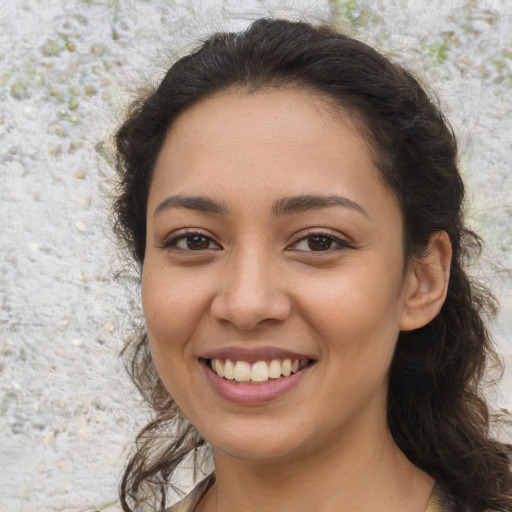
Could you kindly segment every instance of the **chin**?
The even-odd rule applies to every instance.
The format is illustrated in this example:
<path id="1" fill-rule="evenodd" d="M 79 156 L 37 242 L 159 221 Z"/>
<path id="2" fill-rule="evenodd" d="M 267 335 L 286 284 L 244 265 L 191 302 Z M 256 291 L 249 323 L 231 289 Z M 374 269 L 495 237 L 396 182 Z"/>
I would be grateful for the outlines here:
<path id="1" fill-rule="evenodd" d="M 289 434 L 295 430 L 289 429 L 284 426 L 265 427 L 259 426 L 251 429 L 241 428 L 235 430 L 225 430 L 219 435 L 208 435 L 204 436 L 210 443 L 214 451 L 214 455 L 221 453 L 235 459 L 257 463 L 264 463 L 284 461 L 306 451 L 307 440 L 292 438 Z"/>
<path id="2" fill-rule="evenodd" d="M 261 464 L 275 463 L 293 458 L 293 454 L 296 451 L 289 447 L 278 446 L 263 444 L 263 442 L 259 442 L 258 445 L 252 444 L 246 444 L 241 442 L 230 446 L 220 447 L 219 448 L 213 447 L 214 457 L 218 451 L 231 458 L 250 463 Z"/>

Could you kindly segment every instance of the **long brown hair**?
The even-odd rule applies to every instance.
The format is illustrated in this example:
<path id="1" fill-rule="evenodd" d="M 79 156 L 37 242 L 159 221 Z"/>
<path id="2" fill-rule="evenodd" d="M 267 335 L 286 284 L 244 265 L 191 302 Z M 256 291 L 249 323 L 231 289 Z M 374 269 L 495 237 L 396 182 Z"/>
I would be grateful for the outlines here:
<path id="1" fill-rule="evenodd" d="M 250 90 L 294 85 L 324 96 L 335 106 L 348 109 L 361 119 L 365 138 L 372 148 L 375 164 L 399 201 L 404 219 L 404 245 L 407 259 L 422 254 L 432 233 L 443 230 L 450 236 L 453 252 L 448 295 L 440 314 L 423 328 L 400 334 L 390 373 L 388 423 L 396 443 L 412 462 L 438 480 L 454 498 L 459 510 L 512 510 L 512 479 L 509 465 L 510 447 L 493 439 L 490 434 L 490 414 L 480 386 L 487 364 L 499 364 L 483 319 L 493 312 L 494 301 L 486 289 L 472 282 L 465 269 L 481 245 L 478 236 L 465 227 L 463 212 L 464 189 L 458 168 L 456 140 L 450 126 L 435 103 L 407 70 L 392 62 L 366 44 L 326 27 L 314 27 L 306 23 L 261 19 L 241 33 L 219 33 L 206 40 L 198 50 L 174 63 L 156 89 L 133 105 L 128 117 L 116 134 L 117 158 L 120 186 L 114 207 L 116 232 L 142 269 L 144 261 L 147 200 L 153 169 L 166 133 L 176 116 L 201 99 L 227 88 L 240 87 Z M 182 415 L 158 377 L 149 352 L 146 334 L 129 341 L 123 352 L 132 379 L 154 411 L 154 420 L 137 436 L 136 449 L 125 470 L 120 492 L 124 512 L 141 510 L 145 502 L 165 509 L 165 497 L 176 467 L 186 457 L 207 444 Z"/>

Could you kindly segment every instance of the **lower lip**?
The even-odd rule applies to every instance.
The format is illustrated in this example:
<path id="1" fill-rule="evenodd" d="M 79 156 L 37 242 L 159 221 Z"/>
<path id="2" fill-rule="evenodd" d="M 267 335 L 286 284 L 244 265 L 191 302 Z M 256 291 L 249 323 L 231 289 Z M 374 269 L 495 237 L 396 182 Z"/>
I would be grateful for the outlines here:
<path id="1" fill-rule="evenodd" d="M 263 404 L 274 401 L 293 390 L 305 377 L 309 372 L 313 365 L 310 364 L 294 374 L 264 383 L 256 384 L 249 384 L 239 383 L 233 380 L 228 380 L 218 376 L 210 367 L 205 360 L 201 360 L 200 363 L 208 381 L 215 392 L 224 399 L 237 404 L 250 405 L 256 405 Z"/>

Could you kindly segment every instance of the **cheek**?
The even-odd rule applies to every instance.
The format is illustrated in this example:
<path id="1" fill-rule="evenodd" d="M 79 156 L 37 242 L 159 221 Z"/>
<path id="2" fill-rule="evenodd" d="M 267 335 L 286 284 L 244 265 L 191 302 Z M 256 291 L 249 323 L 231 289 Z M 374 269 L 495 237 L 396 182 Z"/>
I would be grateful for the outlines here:
<path id="1" fill-rule="evenodd" d="M 151 259 L 147 259 L 143 271 L 141 291 L 142 291 L 142 302 L 151 353 L 156 369 L 166 389 L 181 409 L 187 415 L 188 409 L 197 397 L 190 396 L 189 390 L 195 387 L 192 378 L 191 365 L 194 360 L 192 356 L 193 347 L 192 342 L 195 331 L 200 322 L 203 309 L 201 305 L 204 301 L 204 289 L 189 275 L 186 281 L 180 277 L 179 272 L 171 271 L 164 265 L 153 265 Z"/>
<path id="2" fill-rule="evenodd" d="M 193 346 L 192 341 L 198 325 L 201 323 L 201 319 L 207 299 L 205 299 L 205 287 L 200 285 L 197 279 L 189 277 L 185 280 L 181 277 L 179 272 L 172 271 L 164 266 L 152 265 L 150 260 L 145 262 L 142 280 L 142 302 L 151 353 L 157 371 L 165 386 L 173 398 L 179 399 L 181 386 L 190 386 L 190 365 L 193 360 L 192 354 Z"/>
<path id="3" fill-rule="evenodd" d="M 300 302 L 303 315 L 308 317 L 309 322 L 325 341 L 325 348 L 334 355 L 337 351 L 343 356 L 351 355 L 355 357 L 368 351 L 376 352 L 393 350 L 399 331 L 402 304 L 401 295 L 401 275 L 375 271 L 375 267 L 369 265 L 360 269 L 347 269 L 337 276 L 330 275 L 325 280 L 305 282 Z"/>
<path id="4" fill-rule="evenodd" d="M 180 273 L 168 269 L 164 267 L 156 268 L 146 263 L 144 268 L 142 282 L 142 305 L 148 333 L 154 342 L 175 344 L 183 338 L 190 334 L 190 330 L 195 326 L 207 300 L 205 287 L 200 278 L 195 278 L 188 275 L 186 279 L 181 278 Z"/>
<path id="5" fill-rule="evenodd" d="M 394 280 L 376 280 L 374 275 L 363 279 L 364 274 L 354 275 L 350 278 L 338 281 L 332 280 L 329 286 L 316 291 L 310 288 L 308 302 L 310 324 L 320 337 L 320 344 L 326 364 L 324 368 L 325 381 L 333 384 L 325 389 L 324 403 L 339 404 L 338 412 L 334 413 L 344 418 L 352 415 L 376 398 L 379 402 L 381 408 L 385 408 L 385 399 L 387 392 L 387 377 L 395 349 L 399 331 L 400 305 Z"/>

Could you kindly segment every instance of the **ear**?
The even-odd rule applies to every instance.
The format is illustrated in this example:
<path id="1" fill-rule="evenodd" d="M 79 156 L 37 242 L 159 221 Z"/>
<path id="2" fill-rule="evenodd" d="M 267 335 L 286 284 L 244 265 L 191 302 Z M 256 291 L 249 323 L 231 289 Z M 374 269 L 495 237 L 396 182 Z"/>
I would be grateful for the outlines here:
<path id="1" fill-rule="evenodd" d="M 440 231 L 433 234 L 430 238 L 425 255 L 420 259 L 412 260 L 406 279 L 404 306 L 400 323 L 400 330 L 408 331 L 420 328 L 429 323 L 439 312 L 445 301 L 450 274 L 450 268 L 452 253 L 451 243 L 448 234 L 444 231 Z"/>

